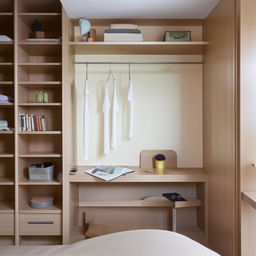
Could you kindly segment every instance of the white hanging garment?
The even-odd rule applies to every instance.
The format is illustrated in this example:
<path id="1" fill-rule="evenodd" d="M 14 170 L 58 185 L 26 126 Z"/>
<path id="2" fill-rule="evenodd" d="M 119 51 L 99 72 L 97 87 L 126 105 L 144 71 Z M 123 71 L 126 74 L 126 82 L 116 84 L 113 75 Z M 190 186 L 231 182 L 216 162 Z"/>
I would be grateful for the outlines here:
<path id="1" fill-rule="evenodd" d="M 110 103 L 108 91 L 108 81 L 106 81 L 105 84 L 105 93 L 103 106 L 104 120 L 104 154 L 109 154 L 110 150 L 110 138 L 109 121 L 109 117 Z"/>
<path id="2" fill-rule="evenodd" d="M 129 133 L 128 135 L 129 139 L 132 139 L 134 135 L 134 111 L 133 94 L 133 83 L 131 79 L 129 79 L 129 83 L 128 94 L 129 112 Z"/>
<path id="3" fill-rule="evenodd" d="M 83 139 L 83 158 L 84 160 L 88 160 L 89 156 L 89 129 L 90 125 L 89 114 L 89 102 L 88 104 L 89 98 L 89 94 L 88 81 L 86 78 L 84 89 L 84 111 L 83 126 L 83 130 L 84 134 Z"/>
<path id="4" fill-rule="evenodd" d="M 112 130 L 111 145 L 112 149 L 115 149 L 117 147 L 118 141 L 118 118 L 119 106 L 117 97 L 116 86 L 116 81 L 117 80 L 113 79 L 113 96 L 112 113 Z"/>

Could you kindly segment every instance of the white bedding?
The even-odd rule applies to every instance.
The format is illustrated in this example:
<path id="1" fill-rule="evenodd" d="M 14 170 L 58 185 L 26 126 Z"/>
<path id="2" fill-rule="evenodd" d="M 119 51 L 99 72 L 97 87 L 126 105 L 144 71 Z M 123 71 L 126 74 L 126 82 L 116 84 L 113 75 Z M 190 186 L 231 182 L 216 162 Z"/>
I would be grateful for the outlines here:
<path id="1" fill-rule="evenodd" d="M 0 255 L 24 255 L 28 256 L 35 255 L 43 255 L 47 256 L 54 255 L 69 255 L 102 256 L 221 256 L 198 243 L 180 234 L 168 231 L 158 230 L 133 230 L 131 231 L 119 232 L 90 239 L 81 241 L 70 245 L 46 246 L 21 246 L 17 247 L 11 246 L 0 246 Z"/>

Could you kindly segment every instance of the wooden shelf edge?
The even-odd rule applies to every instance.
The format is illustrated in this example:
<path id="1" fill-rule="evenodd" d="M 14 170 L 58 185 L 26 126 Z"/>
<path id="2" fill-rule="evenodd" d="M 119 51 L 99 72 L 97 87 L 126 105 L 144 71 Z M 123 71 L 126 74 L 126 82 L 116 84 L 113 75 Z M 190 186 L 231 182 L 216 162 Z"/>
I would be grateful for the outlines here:
<path id="1" fill-rule="evenodd" d="M 19 12 L 18 15 L 23 16 L 61 16 L 61 13 L 57 12 Z"/>
<path id="2" fill-rule="evenodd" d="M 33 66 L 31 67 L 38 66 L 60 66 L 63 64 L 60 62 L 33 62 L 35 63 L 31 62 L 28 62 L 24 63 L 19 63 L 18 66 Z M 1 62 L 0 64 L 1 66 Z"/>
<path id="3" fill-rule="evenodd" d="M 62 134 L 62 131 L 19 131 L 18 134 L 21 135 L 48 135 L 46 134 L 50 135 L 53 134 L 51 135 L 58 134 Z"/>
<path id="4" fill-rule="evenodd" d="M 179 42 L 174 42 L 156 41 L 152 41 L 134 42 L 76 42 L 70 41 L 69 44 L 71 46 L 89 46 L 96 45 L 94 46 L 100 45 L 102 46 L 107 45 L 105 46 L 112 45 L 133 45 L 137 46 L 141 45 L 142 46 L 146 45 L 155 46 L 199 46 L 208 45 L 208 42 L 200 41 Z"/>
<path id="5" fill-rule="evenodd" d="M 52 85 L 50 84 L 55 85 L 60 85 L 63 83 L 60 81 L 22 81 L 18 82 L 18 84 L 23 85 Z"/>
<path id="6" fill-rule="evenodd" d="M 60 106 L 63 104 L 61 103 L 19 103 L 18 106 L 40 106 L 49 107 L 54 106 L 52 107 L 56 106 Z M 1 103 L 0 105 L 1 107 Z"/>
<path id="7" fill-rule="evenodd" d="M 78 204 L 79 207 L 97 207 L 101 208 L 108 207 L 157 207 L 170 207 L 181 208 L 196 207 L 201 205 L 201 201 L 195 198 L 187 199 L 187 201 L 181 201 L 173 203 L 165 198 L 163 197 L 150 197 L 143 200 L 91 200 L 79 201 Z"/>
<path id="8" fill-rule="evenodd" d="M 58 158 L 63 156 L 60 154 L 48 154 L 40 153 L 36 154 L 36 153 L 34 154 L 19 154 L 19 157 L 22 158 L 38 158 L 42 157 L 46 158 L 50 157 L 48 158 Z"/>

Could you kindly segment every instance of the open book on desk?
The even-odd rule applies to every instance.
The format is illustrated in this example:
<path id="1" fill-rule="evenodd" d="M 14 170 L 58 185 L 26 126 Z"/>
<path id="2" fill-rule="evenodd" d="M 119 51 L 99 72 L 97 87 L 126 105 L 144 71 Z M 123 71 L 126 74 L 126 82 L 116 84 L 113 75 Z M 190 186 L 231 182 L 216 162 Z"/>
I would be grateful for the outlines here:
<path id="1" fill-rule="evenodd" d="M 134 172 L 134 170 L 122 167 L 112 166 L 100 165 L 102 166 L 98 166 L 93 169 L 91 169 L 84 171 L 86 173 L 95 177 L 102 179 L 106 181 L 109 181 L 121 176 L 129 173 Z"/>

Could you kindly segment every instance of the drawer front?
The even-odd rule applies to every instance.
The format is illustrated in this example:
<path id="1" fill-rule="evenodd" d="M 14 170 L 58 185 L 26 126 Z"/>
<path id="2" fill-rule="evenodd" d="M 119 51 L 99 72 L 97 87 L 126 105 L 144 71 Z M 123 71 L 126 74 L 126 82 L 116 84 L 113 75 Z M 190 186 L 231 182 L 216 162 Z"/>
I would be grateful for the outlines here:
<path id="1" fill-rule="evenodd" d="M 20 214 L 20 235 L 61 235 L 61 214 Z"/>
<path id="2" fill-rule="evenodd" d="M 14 214 L 0 214 L 0 235 L 14 235 Z"/>

